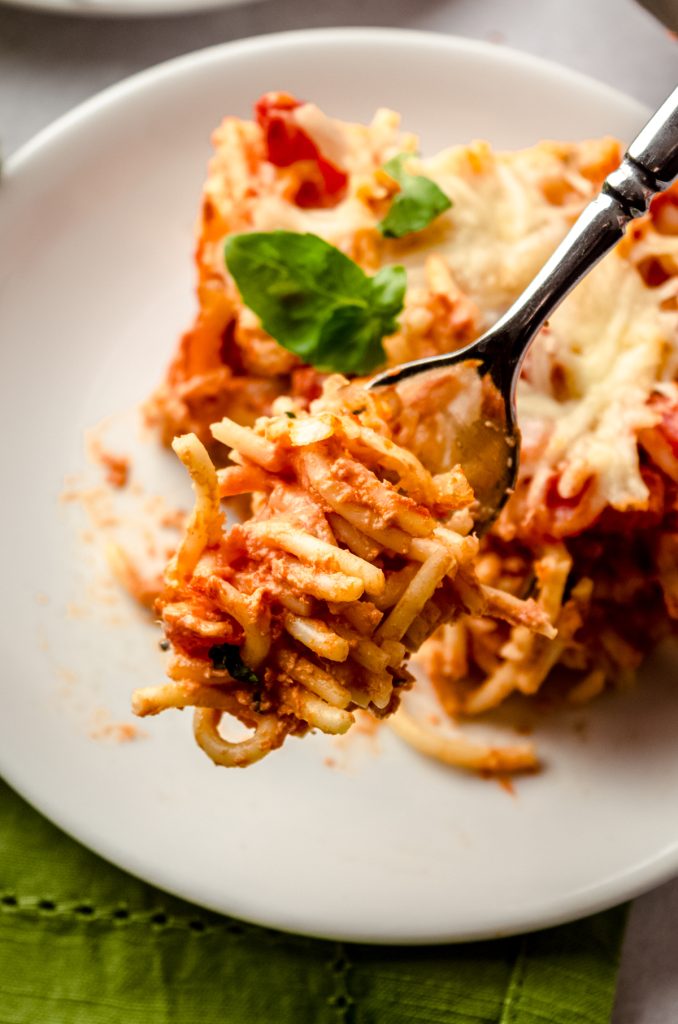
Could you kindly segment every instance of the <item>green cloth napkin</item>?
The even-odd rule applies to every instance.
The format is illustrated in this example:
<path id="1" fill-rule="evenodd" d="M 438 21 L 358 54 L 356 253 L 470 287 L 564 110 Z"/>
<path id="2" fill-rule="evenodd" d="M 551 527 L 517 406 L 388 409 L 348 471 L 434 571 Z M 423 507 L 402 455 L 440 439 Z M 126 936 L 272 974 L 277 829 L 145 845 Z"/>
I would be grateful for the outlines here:
<path id="1" fill-rule="evenodd" d="M 368 946 L 306 939 L 252 926 L 213 914 L 170 896 L 114 868 L 67 837 L 0 782 L 0 1024 L 291 1024 L 546 1024 L 603 1024 L 609 1019 L 627 908 L 621 907 L 571 925 L 511 939 L 474 944 L 408 948 Z"/>

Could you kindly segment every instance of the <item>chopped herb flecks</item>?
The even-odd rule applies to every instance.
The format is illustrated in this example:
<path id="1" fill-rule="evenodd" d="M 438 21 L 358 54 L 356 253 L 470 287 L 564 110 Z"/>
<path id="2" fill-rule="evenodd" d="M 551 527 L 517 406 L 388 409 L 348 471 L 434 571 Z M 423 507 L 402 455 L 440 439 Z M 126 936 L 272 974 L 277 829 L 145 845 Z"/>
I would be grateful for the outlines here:
<path id="1" fill-rule="evenodd" d="M 255 672 L 243 662 L 238 645 L 223 644 L 214 646 L 208 651 L 213 667 L 217 670 L 226 670 L 233 679 L 253 685 L 259 685 L 259 680 Z"/>

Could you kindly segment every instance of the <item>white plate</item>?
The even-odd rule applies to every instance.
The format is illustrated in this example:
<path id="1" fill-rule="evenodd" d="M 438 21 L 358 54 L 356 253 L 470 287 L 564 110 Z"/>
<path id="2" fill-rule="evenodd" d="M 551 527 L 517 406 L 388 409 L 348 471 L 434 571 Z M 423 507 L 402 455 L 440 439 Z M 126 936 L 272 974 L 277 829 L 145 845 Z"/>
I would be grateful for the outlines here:
<path id="1" fill-rule="evenodd" d="M 441 36 L 382 30 L 330 30 L 242 41 L 174 61 L 113 88 L 59 121 L 10 162 L 0 192 L 0 320 L 3 326 L 0 402 L 4 493 L 0 515 L 5 612 L 0 619 L 0 648 L 3 653 L 0 765 L 10 783 L 55 822 L 103 856 L 155 884 L 206 906 L 283 929 L 354 940 L 427 942 L 486 937 L 554 924 L 613 904 L 661 882 L 678 870 L 678 700 L 674 660 L 657 658 L 634 693 L 601 701 L 587 713 L 545 719 L 536 736 L 547 766 L 540 776 L 519 780 L 513 798 L 497 785 L 423 760 L 384 729 L 376 739 L 359 735 L 339 748 L 322 735 L 295 742 L 245 772 L 216 770 L 192 742 L 189 716 L 171 713 L 143 724 L 147 738 L 126 745 L 94 740 L 88 734 L 96 707 L 127 721 L 130 690 L 161 679 L 156 631 L 128 604 L 103 605 L 98 562 L 79 537 L 76 508 L 57 504 L 65 474 L 83 469 L 83 428 L 144 398 L 156 383 L 193 308 L 192 229 L 213 127 L 227 111 L 245 116 L 259 93 L 279 87 L 312 99 L 339 117 L 366 119 L 382 103 L 403 111 L 405 126 L 421 133 L 425 151 L 482 136 L 505 148 L 531 144 L 543 137 L 580 138 L 610 132 L 628 140 L 645 116 L 639 105 L 595 82 L 502 48 Z M 158 490 L 189 492 L 169 456 L 136 439 L 123 419 L 121 433 L 137 450 L 136 472 Z"/>
<path id="2" fill-rule="evenodd" d="M 0 0 L 10 6 L 81 16 L 115 16 L 124 18 L 145 17 L 179 14 L 193 14 L 215 8 L 238 6 L 260 1 L 258 0 Z"/>

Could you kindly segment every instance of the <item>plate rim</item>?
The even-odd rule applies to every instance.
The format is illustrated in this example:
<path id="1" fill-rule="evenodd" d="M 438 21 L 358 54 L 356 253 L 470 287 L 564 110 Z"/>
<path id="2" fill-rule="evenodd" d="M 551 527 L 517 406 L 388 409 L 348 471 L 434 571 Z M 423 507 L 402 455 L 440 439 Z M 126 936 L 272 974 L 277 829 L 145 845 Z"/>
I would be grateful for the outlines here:
<path id="1" fill-rule="evenodd" d="M 539 72 L 557 76 L 577 86 L 594 88 L 611 100 L 623 104 L 639 118 L 650 116 L 651 110 L 647 105 L 616 88 L 591 76 L 543 57 L 511 47 L 456 35 L 416 29 L 347 26 L 338 28 L 312 28 L 262 34 L 216 44 L 167 59 L 119 80 L 77 104 L 44 127 L 4 160 L 4 175 L 5 179 L 18 172 L 23 165 L 64 132 L 68 132 L 133 92 L 187 71 L 197 64 L 219 63 L 224 55 L 254 54 L 259 50 L 276 49 L 316 40 L 342 43 L 356 40 L 365 41 L 408 40 L 435 47 L 463 50 L 498 60 L 508 66 L 528 66 Z"/>
<path id="2" fill-rule="evenodd" d="M 172 58 L 127 77 L 92 96 L 48 125 L 7 158 L 4 179 L 18 177 L 47 151 L 52 143 L 61 142 L 65 134 L 87 128 L 88 122 L 131 95 L 200 66 L 218 64 L 232 56 L 249 56 L 279 48 L 327 42 L 339 47 L 356 42 L 374 41 L 382 46 L 390 41 L 441 48 L 452 54 L 462 51 L 512 67 L 526 68 L 594 91 L 624 107 L 639 120 L 650 112 L 643 104 L 606 83 L 541 57 L 491 43 L 453 35 L 411 29 L 346 27 L 298 30 L 265 34 L 215 45 Z M 539 914 L 533 908 L 521 917 L 514 915 L 512 921 L 499 922 L 493 929 L 485 925 L 462 932 L 440 931 L 428 934 L 387 936 L 365 929 L 340 934 L 297 922 L 289 927 L 252 915 L 245 919 L 261 926 L 318 938 L 385 945 L 425 945 L 474 941 L 516 935 L 578 919 L 625 901 L 666 882 L 678 873 L 678 840 L 669 848 L 605 880 L 543 902 Z M 131 852 L 99 839 L 83 822 L 60 810 L 58 803 L 22 776 L 20 766 L 4 764 L 0 748 L 0 774 L 13 789 L 50 822 L 97 855 L 146 882 L 177 897 L 226 914 L 209 893 L 203 891 L 199 880 L 178 889 L 161 865 L 155 865 L 153 878 L 149 878 L 145 865 Z"/>

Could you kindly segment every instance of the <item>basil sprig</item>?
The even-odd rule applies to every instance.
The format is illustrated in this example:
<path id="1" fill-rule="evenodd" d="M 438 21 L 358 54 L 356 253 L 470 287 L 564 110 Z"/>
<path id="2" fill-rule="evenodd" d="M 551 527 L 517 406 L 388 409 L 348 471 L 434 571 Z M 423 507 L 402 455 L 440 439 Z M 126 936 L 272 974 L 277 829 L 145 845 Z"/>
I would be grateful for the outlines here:
<path id="1" fill-rule="evenodd" d="M 406 235 L 423 229 L 441 214 L 451 207 L 451 201 L 435 182 L 425 176 L 409 174 L 404 168 L 404 164 L 413 154 L 402 153 L 393 158 L 384 165 L 384 169 L 400 186 L 400 190 L 393 198 L 387 214 L 378 225 L 383 236 L 390 238 L 400 238 Z"/>
<path id="2" fill-rule="evenodd" d="M 397 317 L 403 307 L 406 284 L 405 268 L 394 266 L 385 267 L 370 277 L 353 261 L 319 236 L 279 230 L 232 235 L 225 243 L 226 263 L 245 304 L 258 315 L 265 330 L 281 345 L 321 371 L 365 375 L 385 361 L 382 339 L 398 330 Z"/>

